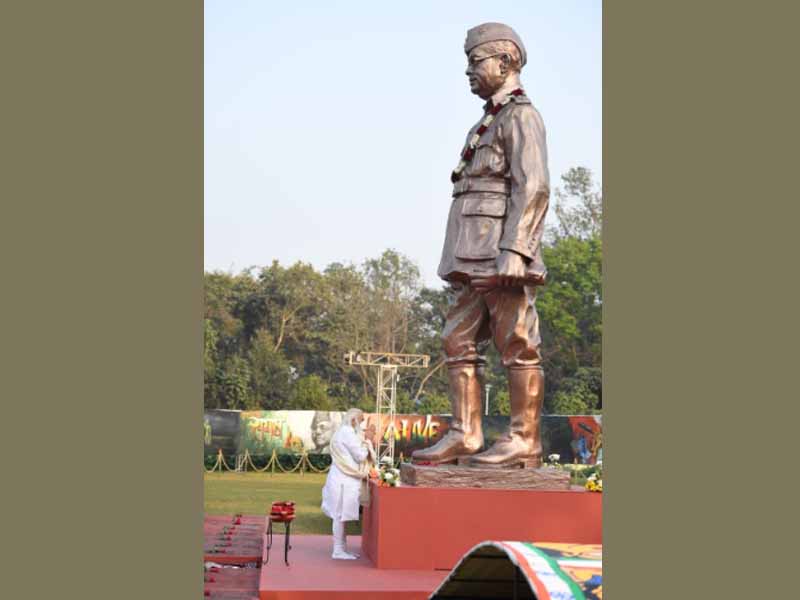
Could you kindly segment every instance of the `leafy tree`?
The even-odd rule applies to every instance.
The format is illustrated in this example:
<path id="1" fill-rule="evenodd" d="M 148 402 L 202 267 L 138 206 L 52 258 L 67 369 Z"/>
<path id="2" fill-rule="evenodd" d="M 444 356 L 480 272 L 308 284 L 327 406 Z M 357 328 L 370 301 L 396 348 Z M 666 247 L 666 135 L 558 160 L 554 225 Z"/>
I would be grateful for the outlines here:
<path id="1" fill-rule="evenodd" d="M 496 393 L 494 397 L 490 398 L 489 407 L 489 411 L 490 415 L 510 415 L 510 396 L 507 389 L 502 389 Z"/>
<path id="2" fill-rule="evenodd" d="M 342 358 L 347 352 L 371 349 L 373 345 L 370 321 L 370 296 L 362 273 L 356 266 L 333 263 L 324 270 L 324 296 L 321 303 L 322 315 L 314 331 L 309 333 L 309 339 L 313 339 L 317 353 L 313 363 L 315 370 L 334 384 L 331 390 L 337 401 L 349 405 L 355 392 L 358 397 L 371 395 L 367 370 L 347 366 Z M 355 387 L 361 387 L 356 393 Z"/>
<path id="3" fill-rule="evenodd" d="M 289 363 L 281 352 L 275 348 L 275 343 L 269 332 L 264 329 L 259 329 L 253 339 L 248 355 L 249 362 L 251 366 L 251 381 L 253 394 L 260 408 L 267 410 L 282 409 L 289 395 L 293 374 Z"/>
<path id="4" fill-rule="evenodd" d="M 581 367 L 601 367 L 602 319 L 602 281 L 601 277 L 602 247 L 599 238 L 561 238 L 552 245 L 543 249 L 544 258 L 548 268 L 548 283 L 539 290 L 537 305 L 540 316 L 547 392 L 549 397 L 559 389 L 562 380 L 572 375 Z"/>
<path id="5" fill-rule="evenodd" d="M 332 410 L 333 406 L 328 395 L 327 385 L 321 378 L 316 375 L 308 375 L 299 378 L 292 388 L 285 408 L 292 410 Z"/>
<path id="6" fill-rule="evenodd" d="M 553 414 L 577 415 L 590 413 L 584 400 L 579 396 L 571 395 L 567 392 L 563 390 L 558 390 L 552 397 L 549 403 L 550 407 L 550 412 Z"/>
<path id="7" fill-rule="evenodd" d="M 259 407 L 253 401 L 253 397 L 250 391 L 250 365 L 245 359 L 238 355 L 230 356 L 217 372 L 216 376 L 221 404 L 220 408 L 241 409 L 251 409 Z"/>
<path id="8" fill-rule="evenodd" d="M 452 409 L 448 394 L 435 393 L 426 393 L 420 397 L 419 402 L 414 412 L 421 414 L 450 414 Z"/>
<path id="9" fill-rule="evenodd" d="M 555 414 L 594 414 L 601 405 L 602 382 L 601 377 L 601 370 L 597 368 L 591 368 L 581 367 L 576 370 L 575 374 L 562 380 L 559 390 L 551 397 L 549 411 Z"/>
<path id="10" fill-rule="evenodd" d="M 275 260 L 271 266 L 262 269 L 258 276 L 258 287 L 248 300 L 247 307 L 249 333 L 253 333 L 257 327 L 265 326 L 274 339 L 274 351 L 286 347 L 288 353 L 302 354 L 302 347 L 305 335 L 313 326 L 320 311 L 320 302 L 323 296 L 322 276 L 314 270 L 311 265 L 299 262 L 286 269 Z"/>
<path id="11" fill-rule="evenodd" d="M 558 343 L 571 345 L 576 356 L 597 349 L 593 346 L 599 342 L 601 337 L 602 295 L 602 246 L 598 238 L 581 239 L 565 237 L 552 246 L 544 248 L 544 257 L 548 267 L 548 283 L 540 289 L 537 304 L 543 319 L 558 338 Z"/>
<path id="12" fill-rule="evenodd" d="M 410 311 L 413 301 L 421 286 L 419 270 L 415 264 L 406 257 L 391 249 L 384 251 L 380 258 L 365 260 L 363 272 L 366 284 L 370 294 L 370 307 L 372 311 L 373 349 L 377 351 L 401 352 L 411 352 L 409 335 Z"/>
<path id="13" fill-rule="evenodd" d="M 590 412 L 600 405 L 601 387 L 599 377 L 590 385 L 586 384 L 586 368 L 599 374 L 602 361 L 602 193 L 593 180 L 591 171 L 583 167 L 574 167 L 561 177 L 565 188 L 556 190 L 555 214 L 558 224 L 549 230 L 543 250 L 544 260 L 548 267 L 548 283 L 539 290 L 537 306 L 541 318 L 544 360 L 546 372 L 546 409 L 554 413 L 571 414 Z"/>
<path id="14" fill-rule="evenodd" d="M 216 374 L 217 368 L 217 350 L 218 334 L 211 320 L 205 317 L 204 322 L 204 350 L 203 361 L 204 383 L 204 406 L 207 408 L 215 408 L 218 398 Z"/>
<path id="15" fill-rule="evenodd" d="M 398 388 L 396 395 L 396 412 L 403 414 L 412 414 L 416 412 L 416 406 L 412 397 L 406 390 Z M 371 410 L 374 410 L 374 402 Z"/>
<path id="16" fill-rule="evenodd" d="M 422 286 L 418 267 L 404 255 L 390 249 L 358 266 L 334 263 L 320 272 L 304 262 L 285 267 L 276 261 L 263 268 L 252 267 L 238 274 L 206 272 L 203 358 L 205 407 L 239 408 L 343 410 L 353 405 L 374 411 L 376 377 L 375 368 L 346 366 L 342 356 L 347 352 L 365 350 L 430 354 L 430 368 L 404 370 L 398 383 L 398 412 L 449 412 L 447 372 L 442 351 L 441 333 L 451 296 L 448 286 L 437 289 Z M 538 300 L 546 375 L 546 408 L 553 412 L 591 412 L 601 408 L 600 368 L 601 364 L 602 308 L 600 228 L 602 197 L 587 169 L 577 167 L 562 176 L 563 189 L 556 190 L 556 227 L 549 232 L 542 250 L 549 270 L 548 285 L 540 288 Z M 505 371 L 493 347 L 488 345 L 486 379 L 496 392 L 490 404 L 493 414 L 509 414 Z"/>
<path id="17" fill-rule="evenodd" d="M 602 227 L 602 193 L 594 184 L 591 171 L 584 167 L 574 167 L 561 177 L 564 187 L 555 189 L 555 201 L 554 211 L 558 221 L 557 229 L 550 233 L 557 238 L 569 237 L 582 239 L 595 237 L 600 238 Z"/>
<path id="18" fill-rule="evenodd" d="M 429 392 L 441 396 L 447 396 L 448 384 L 441 338 L 441 333 L 445 322 L 451 294 L 448 288 L 438 289 L 423 287 L 415 298 L 410 310 L 412 315 L 410 331 L 413 338 L 416 342 L 416 353 L 429 355 L 431 359 L 429 368 L 424 371 L 416 369 L 409 371 L 410 385 L 415 400 L 420 400 L 424 393 Z"/>

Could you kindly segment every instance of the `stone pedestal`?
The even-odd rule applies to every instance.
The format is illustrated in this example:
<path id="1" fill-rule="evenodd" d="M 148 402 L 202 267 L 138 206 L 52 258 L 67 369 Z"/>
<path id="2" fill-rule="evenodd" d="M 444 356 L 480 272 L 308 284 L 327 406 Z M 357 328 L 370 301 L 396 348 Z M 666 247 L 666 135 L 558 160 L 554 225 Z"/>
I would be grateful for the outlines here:
<path id="1" fill-rule="evenodd" d="M 457 465 L 447 465 L 427 466 L 404 463 L 400 467 L 402 484 L 411 486 L 506 489 L 549 490 L 568 490 L 570 486 L 570 473 L 565 470 L 550 468 L 521 469 L 482 468 Z"/>

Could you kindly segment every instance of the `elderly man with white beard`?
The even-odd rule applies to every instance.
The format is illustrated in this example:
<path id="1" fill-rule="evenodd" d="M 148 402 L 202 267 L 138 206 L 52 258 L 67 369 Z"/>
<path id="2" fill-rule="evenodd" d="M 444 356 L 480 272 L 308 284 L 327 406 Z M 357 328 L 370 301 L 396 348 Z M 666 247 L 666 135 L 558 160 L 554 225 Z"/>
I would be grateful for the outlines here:
<path id="1" fill-rule="evenodd" d="M 332 464 L 322 491 L 322 510 L 325 515 L 332 519 L 333 545 L 332 559 L 351 560 L 359 558 L 359 555 L 347 551 L 346 542 L 345 521 L 358 521 L 360 500 L 362 488 L 368 485 L 370 466 L 376 459 L 374 447 L 371 441 L 363 437 L 364 415 L 360 409 L 351 408 L 345 415 L 341 425 L 332 438 L 330 445 L 330 454 L 332 458 Z"/>

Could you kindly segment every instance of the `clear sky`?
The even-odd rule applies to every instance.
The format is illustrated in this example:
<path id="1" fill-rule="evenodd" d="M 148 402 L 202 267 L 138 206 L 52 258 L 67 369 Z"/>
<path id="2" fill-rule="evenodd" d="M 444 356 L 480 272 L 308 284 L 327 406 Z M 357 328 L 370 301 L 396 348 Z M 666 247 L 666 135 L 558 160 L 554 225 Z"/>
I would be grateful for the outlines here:
<path id="1" fill-rule="evenodd" d="M 602 39 L 601 0 L 519 1 L 301 1 L 289 2 L 205 0 L 205 270 L 236 271 L 277 260 L 286 265 L 301 260 L 321 269 L 331 262 L 360 262 L 392 247 L 416 261 L 427 285 L 441 285 L 436 275 L 452 188 L 449 178 L 469 128 L 482 116 L 482 101 L 469 93 L 463 44 L 467 29 L 488 20 L 512 25 L 526 44 L 528 61 L 521 78 L 527 93 L 542 115 L 547 131 L 551 187 L 559 186 L 561 174 L 573 166 L 587 166 L 602 182 Z"/>

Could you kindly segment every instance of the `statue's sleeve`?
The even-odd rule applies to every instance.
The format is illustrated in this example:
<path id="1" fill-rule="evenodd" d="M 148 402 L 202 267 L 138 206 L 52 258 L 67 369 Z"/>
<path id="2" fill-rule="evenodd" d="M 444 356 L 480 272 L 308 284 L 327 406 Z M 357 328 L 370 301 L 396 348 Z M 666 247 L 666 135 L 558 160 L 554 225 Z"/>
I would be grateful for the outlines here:
<path id="1" fill-rule="evenodd" d="M 509 167 L 511 188 L 503 232 L 499 245 L 499 249 L 513 251 L 528 259 L 532 259 L 541 240 L 542 227 L 537 227 L 544 219 L 549 203 L 549 177 L 547 163 L 546 139 L 544 126 L 538 112 L 530 105 L 516 105 L 503 129 L 503 144 Z"/>

